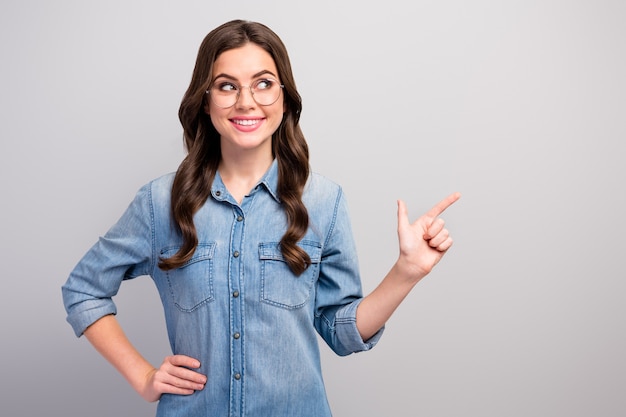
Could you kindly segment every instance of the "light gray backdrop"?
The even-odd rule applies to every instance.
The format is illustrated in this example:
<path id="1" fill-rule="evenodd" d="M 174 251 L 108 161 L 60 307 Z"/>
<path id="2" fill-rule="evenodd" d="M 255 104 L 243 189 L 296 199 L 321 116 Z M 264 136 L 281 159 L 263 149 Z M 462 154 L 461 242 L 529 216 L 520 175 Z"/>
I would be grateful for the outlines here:
<path id="1" fill-rule="evenodd" d="M 68 1 L 3 0 L 0 6 L 0 146 L 2 287 L 0 413 L 4 416 L 152 416 L 156 405 L 144 403 L 83 339 L 77 340 L 66 323 L 59 290 L 70 270 L 92 243 L 117 219 L 142 183 L 176 168 L 184 152 L 176 110 L 189 80 L 200 41 L 210 29 L 233 17 L 258 20 L 271 26 L 287 44 L 304 104 L 302 125 L 311 147 L 313 168 L 343 185 L 349 198 L 366 291 L 371 291 L 396 258 L 396 198 L 406 199 L 413 219 L 450 192 L 461 191 L 464 197 L 444 215 L 457 243 L 428 279 L 421 282 L 388 324 L 386 335 L 374 351 L 339 359 L 323 348 L 324 373 L 335 416 L 621 416 L 626 415 L 626 312 L 624 159 L 626 132 L 626 3 L 620 0 L 437 1 L 319 1 L 300 4 L 290 1 Z M 120 321 L 140 350 L 156 365 L 169 352 L 158 297 L 149 279 L 141 278 L 124 285 L 117 299 Z"/>

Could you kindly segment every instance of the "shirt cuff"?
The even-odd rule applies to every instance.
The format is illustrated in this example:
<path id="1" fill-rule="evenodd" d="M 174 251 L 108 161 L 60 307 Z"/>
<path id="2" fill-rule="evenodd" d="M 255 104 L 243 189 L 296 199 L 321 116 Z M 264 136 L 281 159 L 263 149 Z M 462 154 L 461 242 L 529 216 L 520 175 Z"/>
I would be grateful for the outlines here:
<path id="1" fill-rule="evenodd" d="M 117 313 L 116 307 L 111 299 L 99 299 L 95 300 L 91 300 L 83 301 L 80 305 L 75 307 L 67 316 L 67 321 L 72 327 L 77 337 L 80 337 L 88 327 L 96 321 L 104 316 Z"/>
<path id="2" fill-rule="evenodd" d="M 356 324 L 356 313 L 358 306 L 362 300 L 361 298 L 345 306 L 337 312 L 335 320 L 335 328 L 337 339 L 341 344 L 346 354 L 370 350 L 377 344 L 384 331 L 384 326 L 376 333 L 366 341 L 363 341 Z"/>

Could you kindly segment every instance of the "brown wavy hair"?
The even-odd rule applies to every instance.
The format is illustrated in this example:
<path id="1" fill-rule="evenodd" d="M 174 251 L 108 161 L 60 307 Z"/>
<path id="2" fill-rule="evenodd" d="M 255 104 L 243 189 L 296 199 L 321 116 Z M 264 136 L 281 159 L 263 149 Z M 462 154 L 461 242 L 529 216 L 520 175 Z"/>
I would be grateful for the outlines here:
<path id="1" fill-rule="evenodd" d="M 177 170 L 172 188 L 171 207 L 174 220 L 183 238 L 183 245 L 171 258 L 160 258 L 159 267 L 163 270 L 170 270 L 181 266 L 192 257 L 198 244 L 197 233 L 193 219 L 195 214 L 207 200 L 221 157 L 220 136 L 204 110 L 205 94 L 212 80 L 213 66 L 218 56 L 225 51 L 241 47 L 248 43 L 255 43 L 271 55 L 276 65 L 279 77 L 283 85 L 284 114 L 282 122 L 272 137 L 272 152 L 278 163 L 278 194 L 287 217 L 288 227 L 280 242 L 280 248 L 284 258 L 294 274 L 299 275 L 310 265 L 309 255 L 296 244 L 307 231 L 309 219 L 306 208 L 301 199 L 304 186 L 309 176 L 309 155 L 308 146 L 299 125 L 299 120 L 302 107 L 301 97 L 297 91 L 286 47 L 277 35 L 264 24 L 240 20 L 234 20 L 221 25 L 210 32 L 201 44 L 190 84 L 182 100 L 179 110 L 179 118 L 184 130 L 184 141 L 187 154 Z"/>

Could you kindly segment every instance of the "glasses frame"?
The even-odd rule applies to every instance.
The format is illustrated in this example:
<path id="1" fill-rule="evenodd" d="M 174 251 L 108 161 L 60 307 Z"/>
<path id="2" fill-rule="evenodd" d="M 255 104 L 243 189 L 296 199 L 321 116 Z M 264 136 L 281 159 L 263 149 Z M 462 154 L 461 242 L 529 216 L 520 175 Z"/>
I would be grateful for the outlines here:
<path id="1" fill-rule="evenodd" d="M 250 94 L 254 101 L 256 103 L 260 106 L 270 106 L 274 104 L 279 100 L 280 96 L 280 91 L 284 88 L 284 84 L 280 84 L 276 79 L 272 78 L 261 78 L 255 81 L 255 83 L 265 80 L 271 81 L 277 84 L 280 88 L 279 93 L 276 98 L 272 103 L 266 104 L 259 103 L 256 99 L 254 93 L 252 89 L 252 85 L 239 85 L 233 82 L 230 83 L 237 87 L 236 99 L 233 104 L 229 106 L 221 106 L 216 103 L 213 99 L 211 93 L 211 88 L 215 85 L 214 81 L 206 90 L 205 93 L 209 96 L 212 103 L 216 106 L 223 109 L 227 109 L 232 107 L 236 105 L 239 99 L 244 88 L 248 88 Z"/>

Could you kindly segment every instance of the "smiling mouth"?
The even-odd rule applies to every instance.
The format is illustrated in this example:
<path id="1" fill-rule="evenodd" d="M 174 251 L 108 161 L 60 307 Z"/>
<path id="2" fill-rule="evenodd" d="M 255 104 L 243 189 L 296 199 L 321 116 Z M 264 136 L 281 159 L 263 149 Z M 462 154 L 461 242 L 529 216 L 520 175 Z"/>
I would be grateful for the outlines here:
<path id="1" fill-rule="evenodd" d="M 244 119 L 246 120 L 238 119 L 234 119 L 231 121 L 235 124 L 243 126 L 252 126 L 257 124 L 262 120 L 260 119 Z"/>

